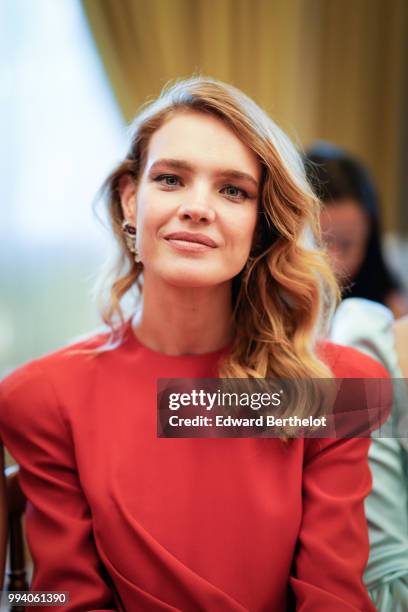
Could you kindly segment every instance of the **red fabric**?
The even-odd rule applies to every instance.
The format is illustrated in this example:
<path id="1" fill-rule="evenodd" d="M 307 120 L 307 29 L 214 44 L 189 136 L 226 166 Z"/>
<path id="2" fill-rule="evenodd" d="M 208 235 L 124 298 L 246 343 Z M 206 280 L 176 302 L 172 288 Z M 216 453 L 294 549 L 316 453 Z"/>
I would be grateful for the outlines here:
<path id="1" fill-rule="evenodd" d="M 32 590 L 70 591 L 70 604 L 52 610 L 75 611 L 105 610 L 148 611 L 281 612 L 285 610 L 345 612 L 374 610 L 361 579 L 368 555 L 368 542 L 363 503 L 372 483 L 367 462 L 369 440 L 294 440 L 287 444 L 275 439 L 157 439 L 156 434 L 156 378 L 161 377 L 214 377 L 221 352 L 192 356 L 165 356 L 140 345 L 128 325 L 124 345 L 95 357 L 64 349 L 21 367 L 1 383 L 0 433 L 6 446 L 20 465 L 22 487 L 27 497 L 27 535 L 35 565 Z M 374 361 L 352 349 L 326 344 L 321 350 L 337 376 L 386 377 L 385 370 Z M 102 336 L 74 347 L 97 346 Z"/>

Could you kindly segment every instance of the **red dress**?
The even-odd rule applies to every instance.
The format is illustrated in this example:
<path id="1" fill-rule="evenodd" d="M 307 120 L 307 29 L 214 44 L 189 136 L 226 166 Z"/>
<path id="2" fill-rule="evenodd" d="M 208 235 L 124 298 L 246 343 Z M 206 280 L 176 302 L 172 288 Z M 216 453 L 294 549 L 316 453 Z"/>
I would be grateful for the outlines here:
<path id="1" fill-rule="evenodd" d="M 21 485 L 29 501 L 26 513 L 27 536 L 35 567 L 31 590 L 69 591 L 70 604 L 52 610 L 75 611 L 100 610 L 210 612 L 283 612 L 292 608 L 304 612 L 374 611 L 361 579 L 369 553 L 363 502 L 372 484 L 367 461 L 368 439 L 298 439 L 286 444 L 277 439 L 165 439 L 156 437 L 156 378 L 216 376 L 217 363 L 223 351 L 191 356 L 165 356 L 141 345 L 127 323 L 125 343 L 95 357 L 66 348 L 22 366 L 0 384 L 0 435 L 21 469 Z M 353 349 L 326 344 L 324 351 L 326 360 L 338 377 L 386 377 L 383 367 Z M 106 337 L 98 335 L 74 348 L 97 347 Z"/>

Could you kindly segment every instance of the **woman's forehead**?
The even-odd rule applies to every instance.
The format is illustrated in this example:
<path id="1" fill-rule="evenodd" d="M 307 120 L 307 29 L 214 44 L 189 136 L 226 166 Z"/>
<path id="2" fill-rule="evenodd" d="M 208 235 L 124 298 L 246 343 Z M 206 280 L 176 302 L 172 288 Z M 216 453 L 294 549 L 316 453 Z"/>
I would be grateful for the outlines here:
<path id="1" fill-rule="evenodd" d="M 170 116 L 151 137 L 148 147 L 147 156 L 147 166 L 149 167 L 160 159 L 177 159 L 188 162 L 192 165 L 202 164 L 227 166 L 242 172 L 253 174 L 255 179 L 259 181 L 261 172 L 260 163 L 255 153 L 245 144 L 238 137 L 221 119 L 211 114 L 193 111 L 183 111 Z"/>

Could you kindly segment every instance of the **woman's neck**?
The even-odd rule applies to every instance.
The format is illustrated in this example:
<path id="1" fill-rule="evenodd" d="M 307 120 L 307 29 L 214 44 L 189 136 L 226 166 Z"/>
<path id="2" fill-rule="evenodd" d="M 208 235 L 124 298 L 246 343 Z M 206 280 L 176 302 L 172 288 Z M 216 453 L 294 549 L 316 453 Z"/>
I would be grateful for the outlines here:
<path id="1" fill-rule="evenodd" d="M 136 315 L 133 322 L 134 332 L 142 344 L 156 351 L 169 355 L 200 354 L 216 351 L 226 346 L 232 342 L 235 331 L 234 323 L 232 317 L 231 292 L 231 283 L 229 282 L 211 287 L 192 288 L 176 287 L 163 282 L 150 283 L 145 277 L 143 287 L 143 304 L 141 312 Z"/>

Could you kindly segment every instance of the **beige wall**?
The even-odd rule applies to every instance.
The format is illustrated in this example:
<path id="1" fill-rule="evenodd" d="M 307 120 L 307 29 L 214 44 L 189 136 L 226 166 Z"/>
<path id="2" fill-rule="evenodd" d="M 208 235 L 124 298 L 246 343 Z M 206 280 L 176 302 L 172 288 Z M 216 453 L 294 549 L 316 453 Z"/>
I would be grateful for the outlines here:
<path id="1" fill-rule="evenodd" d="M 365 161 L 373 174 L 382 196 L 382 215 L 386 229 L 400 230 L 401 225 L 403 189 L 403 152 L 408 142 L 403 143 L 404 107 L 408 102 L 404 86 L 408 60 L 408 3 L 403 0 L 82 0 L 103 60 L 125 117 L 128 121 L 148 96 L 156 95 L 164 83 L 171 79 L 199 72 L 233 83 L 253 97 L 296 139 L 305 146 L 315 139 L 331 140 L 345 147 Z"/>

